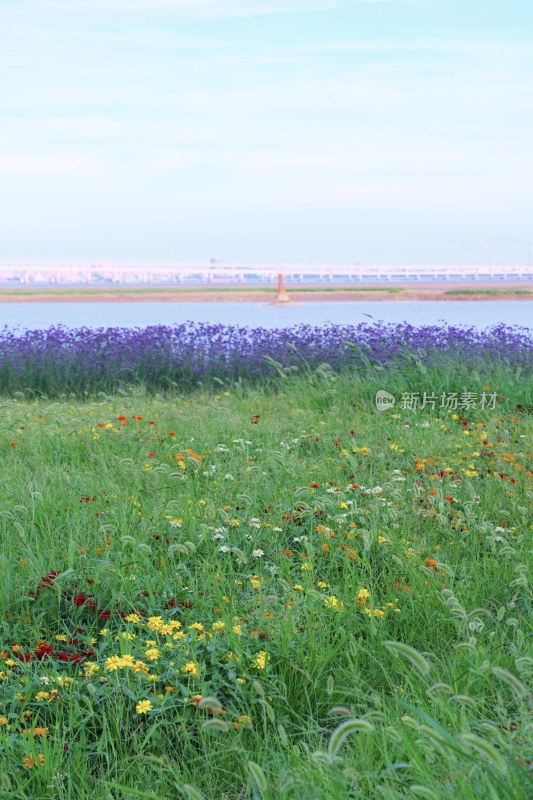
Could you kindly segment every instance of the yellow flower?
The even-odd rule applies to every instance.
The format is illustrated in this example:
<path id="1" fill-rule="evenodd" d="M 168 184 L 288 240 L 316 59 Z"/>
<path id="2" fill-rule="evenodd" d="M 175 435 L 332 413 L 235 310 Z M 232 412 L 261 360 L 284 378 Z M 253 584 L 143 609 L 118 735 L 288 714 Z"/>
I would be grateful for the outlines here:
<path id="1" fill-rule="evenodd" d="M 141 617 L 137 614 L 133 613 L 131 614 L 130 614 L 125 617 L 125 621 L 128 622 L 137 624 L 141 622 Z"/>
<path id="2" fill-rule="evenodd" d="M 337 597 L 333 595 L 329 597 L 324 598 L 324 604 L 326 608 L 329 608 L 335 611 L 341 611 L 344 605 L 339 601 Z"/>
<path id="3" fill-rule="evenodd" d="M 104 628 L 100 630 L 100 635 L 106 637 L 108 633 L 108 629 Z"/>
<path id="4" fill-rule="evenodd" d="M 189 629 L 195 629 L 203 632 L 204 628 L 203 624 L 198 622 L 199 623 L 194 623 L 188 626 Z"/>
<path id="5" fill-rule="evenodd" d="M 374 609 L 373 613 L 374 617 L 379 618 L 383 618 L 385 614 L 385 612 L 381 610 L 377 609 Z"/>
<path id="6" fill-rule="evenodd" d="M 163 635 L 171 635 L 174 629 L 173 625 L 169 623 L 166 623 L 160 626 L 159 632 Z"/>
<path id="7" fill-rule="evenodd" d="M 242 629 L 241 625 L 237 624 L 235 625 L 234 625 L 232 629 L 234 634 L 239 635 L 241 635 L 242 631 Z"/>
<path id="8" fill-rule="evenodd" d="M 145 653 L 146 658 L 151 661 L 157 661 L 160 655 L 160 652 L 158 648 L 154 647 L 153 647 L 146 650 Z"/>
<path id="9" fill-rule="evenodd" d="M 250 578 L 250 582 L 254 590 L 258 590 L 261 586 L 261 582 L 260 578 L 256 575 L 254 575 L 254 576 Z"/>
<path id="10" fill-rule="evenodd" d="M 320 581 L 316 584 L 319 589 L 326 589 L 330 586 L 324 581 Z"/>
<path id="11" fill-rule="evenodd" d="M 298 584 L 294 584 L 293 587 L 293 589 L 299 591 L 303 591 L 304 589 L 304 587 L 302 585 Z"/>
<path id="12" fill-rule="evenodd" d="M 99 665 L 93 662 L 85 662 L 84 669 L 85 677 L 89 678 L 93 677 L 100 669 Z"/>
<path id="13" fill-rule="evenodd" d="M 252 664 L 255 668 L 264 670 L 267 664 L 268 658 L 266 651 L 260 651 L 257 656 L 253 659 Z"/>
<path id="14" fill-rule="evenodd" d="M 5 716 L 1 716 L 0 719 L 0 726 L 4 726 L 8 725 L 9 721 L 7 717 Z"/>
<path id="15" fill-rule="evenodd" d="M 112 656 L 107 658 L 105 663 L 105 667 L 107 671 L 115 671 L 119 669 L 122 665 L 122 659 L 118 656 Z"/>
<path id="16" fill-rule="evenodd" d="M 134 657 L 129 654 L 127 654 L 121 657 L 121 667 L 133 667 L 135 663 Z"/>
<path id="17" fill-rule="evenodd" d="M 366 588 L 362 588 L 359 590 L 358 597 L 358 602 L 361 603 L 365 602 L 369 598 L 370 594 L 368 590 Z"/>
<path id="18" fill-rule="evenodd" d="M 223 631 L 225 628 L 225 622 L 221 620 L 213 623 L 211 627 L 213 631 L 218 632 Z"/>
<path id="19" fill-rule="evenodd" d="M 181 671 L 188 674 L 192 677 L 196 677 L 198 673 L 198 664 L 192 661 L 188 661 L 183 667 Z"/>
<path id="20" fill-rule="evenodd" d="M 151 630 L 155 631 L 159 631 L 164 623 L 163 622 L 162 617 L 158 616 L 153 616 L 148 619 L 147 623 L 147 627 Z"/>
<path id="21" fill-rule="evenodd" d="M 36 701 L 44 700 L 48 700 L 50 697 L 50 693 L 45 691 L 41 691 L 36 693 L 35 698 Z"/>
<path id="22" fill-rule="evenodd" d="M 142 700 L 137 703 L 136 708 L 136 714 L 145 714 L 153 708 L 153 705 L 150 700 Z"/>

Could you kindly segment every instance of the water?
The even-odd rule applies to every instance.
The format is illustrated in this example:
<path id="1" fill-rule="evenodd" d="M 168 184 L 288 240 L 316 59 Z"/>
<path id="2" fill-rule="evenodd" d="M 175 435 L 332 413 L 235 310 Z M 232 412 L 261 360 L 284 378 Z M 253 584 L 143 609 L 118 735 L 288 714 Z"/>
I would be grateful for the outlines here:
<path id="1" fill-rule="evenodd" d="M 301 323 L 320 325 L 324 323 L 353 324 L 376 321 L 405 322 L 415 325 L 446 323 L 453 325 L 471 325 L 481 329 L 499 323 L 519 325 L 533 329 L 533 301 L 494 301 L 480 302 L 452 301 L 422 301 L 418 302 L 392 301 L 365 301 L 308 302 L 288 307 L 276 307 L 266 303 L 228 302 L 171 303 L 167 302 L 109 303 L 105 302 L 71 303 L 0 303 L 0 328 L 6 326 L 10 329 L 38 329 L 60 324 L 67 327 L 142 327 L 158 324 L 170 325 L 187 321 L 246 325 L 251 327 L 282 328 Z"/>

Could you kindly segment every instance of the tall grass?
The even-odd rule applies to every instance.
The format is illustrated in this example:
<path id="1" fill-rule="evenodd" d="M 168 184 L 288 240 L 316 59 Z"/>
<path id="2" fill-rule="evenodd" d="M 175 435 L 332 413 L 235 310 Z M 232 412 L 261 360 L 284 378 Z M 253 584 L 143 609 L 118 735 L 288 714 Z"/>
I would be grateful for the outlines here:
<path id="1" fill-rule="evenodd" d="M 2 792 L 8 798 L 125 798 L 315 799 L 382 798 L 489 798 L 524 800 L 530 796 L 531 722 L 531 576 L 532 378 L 520 365 L 457 363 L 445 370 L 406 353 L 401 364 L 378 371 L 368 354 L 349 375 L 299 362 L 298 371 L 273 363 L 271 381 L 258 386 L 222 381 L 218 389 L 159 393 L 138 388 L 85 401 L 5 398 L 0 411 L 0 523 L 2 527 L 0 759 Z M 403 410 L 401 393 L 485 392 L 496 394 L 496 408 Z M 378 388 L 396 395 L 395 407 L 379 414 L 373 400 Z"/>

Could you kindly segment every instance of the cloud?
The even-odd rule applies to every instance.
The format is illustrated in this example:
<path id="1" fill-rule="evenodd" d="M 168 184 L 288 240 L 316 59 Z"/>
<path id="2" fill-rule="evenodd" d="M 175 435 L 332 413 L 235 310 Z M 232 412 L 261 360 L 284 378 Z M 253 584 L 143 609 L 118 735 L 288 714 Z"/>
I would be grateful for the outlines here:
<path id="1" fill-rule="evenodd" d="M 125 13 L 132 14 L 143 14 L 148 12 L 152 15 L 162 13 L 188 19 L 215 19 L 220 18 L 295 13 L 302 11 L 319 11 L 338 7 L 368 4 L 385 4 L 394 3 L 417 4 L 417 0 L 111 0 L 105 2 L 101 0 L 8 0 L 6 8 L 15 8 L 17 12 L 33 9 L 39 12 L 64 12 L 69 15 L 81 13 L 106 17 L 117 16 Z"/>
<path id="2" fill-rule="evenodd" d="M 23 174 L 30 173 L 46 173 L 69 172 L 89 168 L 95 164 L 94 158 L 75 155 L 0 155 L 0 172 L 7 173 Z"/>

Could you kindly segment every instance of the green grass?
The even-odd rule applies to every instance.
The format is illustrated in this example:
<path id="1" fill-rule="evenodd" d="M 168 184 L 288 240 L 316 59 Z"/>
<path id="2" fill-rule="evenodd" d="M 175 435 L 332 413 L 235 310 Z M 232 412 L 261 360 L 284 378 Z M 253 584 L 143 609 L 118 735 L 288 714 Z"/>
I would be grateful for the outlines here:
<path id="1" fill-rule="evenodd" d="M 165 798 L 335 800 L 354 798 L 446 798 L 525 800 L 530 796 L 526 765 L 531 756 L 531 604 L 532 378 L 511 370 L 496 373 L 487 365 L 486 373 L 459 378 L 434 372 L 333 377 L 326 369 L 285 380 L 276 388 L 221 387 L 220 393 L 150 396 L 139 390 L 89 402 L 4 399 L 0 406 L 0 515 L 2 530 L 0 755 L 2 796 L 10 798 L 98 799 Z M 401 409 L 402 391 L 482 391 L 488 383 L 498 395 L 494 410 Z M 24 663 L 17 657 L 44 642 L 69 655 L 91 647 L 95 652 L 81 665 L 46 658 Z M 378 387 L 397 395 L 396 408 L 378 414 L 373 399 Z M 51 569 L 60 575 L 40 583 Z M 145 700 L 147 714 L 135 710 Z"/>
<path id="2" fill-rule="evenodd" d="M 28 289 L 20 288 L 8 290 L 0 289 L 0 296 L 19 294 L 33 296 L 56 296 L 83 295 L 96 296 L 108 294 L 170 294 L 225 293 L 260 292 L 275 294 L 276 286 L 269 286 L 249 284 L 245 286 L 239 285 L 208 286 L 204 285 L 192 286 L 169 285 L 164 287 L 160 286 L 110 286 L 89 288 L 83 287 L 63 289 L 59 288 Z M 288 284 L 287 290 L 306 293 L 326 292 L 331 293 L 351 291 L 356 292 L 376 292 L 399 293 L 403 292 L 404 288 L 386 286 L 372 287 L 359 285 L 353 286 L 303 286 L 299 284 Z"/>
<path id="3" fill-rule="evenodd" d="M 519 295 L 533 295 L 533 291 L 524 289 L 458 289 L 446 291 L 446 295 L 483 295 L 496 296 Z"/>

